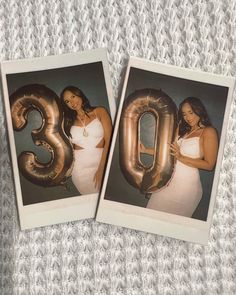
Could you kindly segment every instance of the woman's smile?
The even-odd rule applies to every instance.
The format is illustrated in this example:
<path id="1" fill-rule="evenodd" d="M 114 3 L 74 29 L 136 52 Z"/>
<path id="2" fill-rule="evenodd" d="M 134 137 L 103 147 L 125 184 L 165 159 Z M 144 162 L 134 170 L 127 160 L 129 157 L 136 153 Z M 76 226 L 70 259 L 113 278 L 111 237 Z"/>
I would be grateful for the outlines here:
<path id="1" fill-rule="evenodd" d="M 182 108 L 182 112 L 183 118 L 188 125 L 192 127 L 197 126 L 200 120 L 200 117 L 195 113 L 194 112 L 190 104 L 188 103 L 184 103 L 186 104 L 183 104 Z"/>
<path id="2" fill-rule="evenodd" d="M 64 101 L 67 105 L 70 108 L 74 110 L 78 110 L 81 109 L 82 103 L 82 98 L 77 95 L 76 95 L 72 92 L 68 90 L 66 92 L 65 90 L 64 97 Z"/>

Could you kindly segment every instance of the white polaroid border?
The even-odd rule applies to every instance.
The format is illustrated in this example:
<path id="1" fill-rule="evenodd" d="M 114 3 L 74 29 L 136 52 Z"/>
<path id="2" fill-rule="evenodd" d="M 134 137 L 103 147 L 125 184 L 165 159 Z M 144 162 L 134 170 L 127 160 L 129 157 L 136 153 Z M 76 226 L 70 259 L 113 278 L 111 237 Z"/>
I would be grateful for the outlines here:
<path id="1" fill-rule="evenodd" d="M 60 223 L 89 218 L 94 218 L 98 200 L 98 194 L 93 194 L 83 195 L 28 205 L 23 205 L 16 149 L 10 107 L 7 80 L 7 75 L 12 74 L 55 69 L 92 63 L 97 62 L 102 62 L 103 70 L 111 117 L 113 122 L 114 120 L 116 109 L 115 101 L 113 95 L 109 71 L 109 66 L 107 58 L 107 53 L 106 49 L 96 49 L 77 53 L 72 53 L 59 55 L 11 61 L 5 61 L 1 63 L 2 82 L 9 139 L 13 171 L 17 202 L 19 214 L 20 226 L 22 230 L 37 227 L 45 226 Z"/>
<path id="2" fill-rule="evenodd" d="M 230 112 L 230 108 L 235 81 L 234 78 L 217 75 L 208 73 L 159 63 L 145 60 L 140 58 L 131 57 L 128 64 L 120 102 L 114 129 L 113 137 L 110 150 L 107 167 L 101 192 L 98 210 L 96 216 L 97 221 L 143 231 L 171 237 L 195 243 L 206 245 L 208 241 L 210 228 L 212 220 L 213 211 L 219 178 L 220 168 L 223 155 L 223 150 L 226 138 L 226 133 Z M 176 215 L 141 207 L 122 203 L 105 199 L 105 193 L 118 131 L 129 75 L 131 67 L 175 77 L 227 87 L 229 88 L 226 105 L 224 119 L 223 123 L 215 172 L 211 194 L 207 220 L 203 221 Z"/>

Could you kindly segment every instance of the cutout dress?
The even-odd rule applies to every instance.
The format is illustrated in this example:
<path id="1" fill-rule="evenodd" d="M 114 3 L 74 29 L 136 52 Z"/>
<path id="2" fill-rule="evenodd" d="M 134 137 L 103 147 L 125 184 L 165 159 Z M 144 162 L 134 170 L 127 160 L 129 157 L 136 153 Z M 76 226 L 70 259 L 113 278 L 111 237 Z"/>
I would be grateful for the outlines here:
<path id="1" fill-rule="evenodd" d="M 102 156 L 103 148 L 97 148 L 98 143 L 103 139 L 104 135 L 104 130 L 102 124 L 97 117 L 84 127 L 78 126 L 73 125 L 70 130 L 72 138 L 72 142 L 83 149 L 74 150 L 74 159 L 75 157 L 74 166 L 72 172 L 72 181 L 80 193 L 81 194 L 88 194 L 97 193 L 100 191 L 95 186 L 94 180 L 94 176 L 97 171 Z"/>
<path id="2" fill-rule="evenodd" d="M 184 164 L 177 160 L 174 172 L 171 179 L 168 184 L 164 187 L 153 193 L 147 205 L 147 208 L 165 212 L 167 213 L 179 215 L 189 217 L 191 217 L 198 205 L 202 197 L 202 187 L 200 179 L 199 170 L 196 168 L 191 167 Z M 200 143 L 200 137 L 191 137 L 187 138 L 181 138 L 177 141 L 180 147 L 180 151 L 182 155 L 193 158 L 201 158 Z"/>

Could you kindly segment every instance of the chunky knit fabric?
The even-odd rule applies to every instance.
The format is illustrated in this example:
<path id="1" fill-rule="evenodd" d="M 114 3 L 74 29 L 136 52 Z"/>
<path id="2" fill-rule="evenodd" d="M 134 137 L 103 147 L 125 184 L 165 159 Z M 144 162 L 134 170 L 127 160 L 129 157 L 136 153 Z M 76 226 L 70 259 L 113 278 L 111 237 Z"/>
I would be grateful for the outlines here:
<path id="1" fill-rule="evenodd" d="M 236 107 L 235 96 L 231 109 L 226 141 L 209 243 L 206 247 L 164 237 L 98 223 L 92 220 L 73 222 L 20 232 L 19 227 L 6 130 L 6 123 L 1 90 L 0 113 L 0 209 L 0 294 L 41 294 L 45 295 L 58 294 L 127 294 L 132 295 L 177 294 L 221 294 L 230 295 L 236 294 L 236 145 Z M 0 60 L 4 60 L 43 56 L 80 51 L 100 47 L 107 47 L 112 80 L 115 97 L 118 101 L 129 55 L 141 57 L 164 63 L 231 76 L 236 74 L 235 52 L 236 40 L 236 2 L 231 0 L 208 1 L 204 0 L 134 0 L 130 1 L 122 0 L 57 0 L 1 0 L 0 5 Z"/>

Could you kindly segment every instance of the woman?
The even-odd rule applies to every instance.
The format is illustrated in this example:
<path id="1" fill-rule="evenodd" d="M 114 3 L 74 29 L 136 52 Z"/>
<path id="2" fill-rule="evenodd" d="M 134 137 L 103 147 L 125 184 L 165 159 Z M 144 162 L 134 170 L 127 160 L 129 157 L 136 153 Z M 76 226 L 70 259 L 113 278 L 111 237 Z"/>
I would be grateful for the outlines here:
<path id="1" fill-rule="evenodd" d="M 180 105 L 178 114 L 179 122 L 177 134 L 177 141 L 170 145 L 171 154 L 176 158 L 176 165 L 171 179 L 165 187 L 153 193 L 147 205 L 148 208 L 188 217 L 192 216 L 202 197 L 202 186 L 198 169 L 211 170 L 214 168 L 216 162 L 218 147 L 218 139 L 216 130 L 212 127 L 206 110 L 199 98 L 189 97 L 184 100 Z M 147 149 L 141 144 L 141 152 L 153 154 L 153 149 Z"/>
<path id="2" fill-rule="evenodd" d="M 68 86 L 62 91 L 61 96 L 62 105 L 64 113 L 64 126 L 65 132 L 71 139 L 74 149 L 74 156 L 75 160 L 72 175 L 72 181 L 81 194 L 90 194 L 99 192 L 101 186 L 110 140 L 112 128 L 111 118 L 105 108 L 101 107 L 92 107 L 89 102 L 88 98 L 84 94 L 79 88 L 72 86 Z"/>

